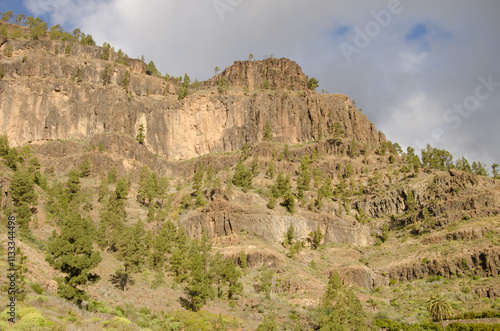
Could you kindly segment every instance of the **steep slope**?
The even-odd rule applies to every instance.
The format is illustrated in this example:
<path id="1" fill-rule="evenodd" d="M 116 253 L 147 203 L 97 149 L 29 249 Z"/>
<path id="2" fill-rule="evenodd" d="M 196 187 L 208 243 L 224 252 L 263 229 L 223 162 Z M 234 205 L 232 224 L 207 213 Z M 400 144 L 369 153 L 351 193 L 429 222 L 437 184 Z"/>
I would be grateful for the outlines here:
<path id="1" fill-rule="evenodd" d="M 335 122 L 341 123 L 347 137 L 372 146 L 377 146 L 385 140 L 364 115 L 356 110 L 347 96 L 339 95 L 321 95 L 307 90 L 305 77 L 295 63 L 287 59 L 238 62 L 210 81 L 200 83 L 200 91 L 191 86 L 192 94 L 181 101 L 177 100 L 178 81 L 174 79 L 167 80 L 138 73 L 145 65 L 128 59 L 129 66 L 112 62 L 112 55 L 108 61 L 101 60 L 102 50 L 95 46 L 71 45 L 70 54 L 64 54 L 66 43 L 55 41 L 27 41 L 9 40 L 0 50 L 10 46 L 14 49 L 12 57 L 2 57 L 3 79 L 0 83 L 0 110 L 3 115 L 0 119 L 0 134 L 7 134 L 12 144 L 20 146 L 29 143 L 51 140 L 89 140 L 99 133 L 121 133 L 135 138 L 141 123 L 145 130 L 145 144 L 150 151 L 171 160 L 184 160 L 211 153 L 235 152 L 244 144 L 253 145 L 263 140 L 262 133 L 266 121 L 270 122 L 276 142 L 294 144 L 308 142 L 318 137 L 318 127 L 326 134 L 331 130 Z M 260 85 L 262 67 L 269 72 L 271 90 L 259 92 L 244 92 L 241 87 L 255 81 L 251 88 Z M 209 87 L 216 80 L 227 76 L 231 87 L 228 93 L 223 95 L 203 87 Z M 60 49 L 59 55 L 55 55 L 55 49 Z"/>
<path id="2" fill-rule="evenodd" d="M 344 94 L 320 94 L 308 89 L 309 79 L 297 63 L 287 59 L 268 59 L 261 61 L 238 61 L 207 81 L 188 84 L 176 78 L 156 76 L 143 61 L 131 59 L 108 48 L 45 39 L 27 40 L 0 38 L 0 148 L 0 207 L 5 217 L 17 211 L 11 196 L 12 179 L 17 172 L 29 169 L 39 199 L 29 205 L 31 237 L 23 237 L 22 247 L 28 254 L 28 280 L 42 284 L 50 298 L 46 305 L 29 289 L 28 303 L 44 310 L 60 328 L 93 329 L 128 322 L 115 318 L 125 316 L 134 322 L 128 329 L 199 329 L 187 325 L 209 311 L 210 329 L 224 329 L 221 313 L 234 318 L 234 328 L 254 329 L 271 311 L 285 328 L 319 329 L 316 310 L 331 275 L 338 271 L 344 285 L 354 291 L 369 316 L 383 315 L 413 323 L 428 320 L 425 304 L 429 293 L 439 291 L 454 299 L 455 310 L 498 309 L 500 261 L 499 241 L 500 181 L 453 169 L 440 170 L 414 163 L 409 154 L 387 140 Z M 57 214 L 70 192 L 81 203 L 79 212 L 93 223 L 98 232 L 105 228 L 103 212 L 120 215 L 115 227 L 126 232 L 138 224 L 140 236 L 117 247 L 100 246 L 103 261 L 96 269 L 103 279 L 87 288 L 93 299 L 104 303 L 91 303 L 105 321 L 94 319 L 92 313 L 57 313 L 56 283 L 51 278 L 59 273 L 43 261 L 48 237 L 62 227 Z M 243 291 L 232 300 L 221 297 L 209 299 L 201 313 L 188 316 L 183 307 L 188 283 L 174 279 L 172 252 L 157 251 L 167 220 L 184 229 L 190 239 L 201 239 L 205 232 L 213 243 L 212 254 L 219 252 L 243 271 L 242 253 L 247 269 L 241 276 Z M 141 272 L 133 275 L 138 281 L 125 292 L 113 286 L 111 277 L 124 263 L 120 250 L 132 241 L 144 246 L 139 261 Z M 118 176 L 128 179 L 130 190 L 117 213 L 111 210 Z M 86 164 L 85 175 L 69 184 L 68 172 Z M 246 176 L 251 185 L 243 186 L 237 176 Z M 262 280 L 270 276 L 266 296 Z M 190 94 L 183 98 L 178 97 L 186 86 Z M 5 149 L 5 138 L 7 134 L 12 150 Z M 8 248 L 4 235 L 0 246 Z M 144 140 L 137 137 L 143 129 Z M 287 192 L 278 192 L 281 184 Z"/>

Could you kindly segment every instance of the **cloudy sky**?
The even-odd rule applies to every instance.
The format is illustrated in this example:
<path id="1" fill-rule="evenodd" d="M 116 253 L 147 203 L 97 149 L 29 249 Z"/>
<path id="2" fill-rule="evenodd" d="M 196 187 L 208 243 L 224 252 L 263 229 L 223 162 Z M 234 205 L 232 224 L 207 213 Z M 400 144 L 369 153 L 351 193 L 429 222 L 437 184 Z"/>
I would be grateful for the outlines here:
<path id="1" fill-rule="evenodd" d="M 188 73 L 192 79 L 204 80 L 212 76 L 214 66 L 223 68 L 238 60 L 245 60 L 251 52 L 259 59 L 271 54 L 292 59 L 301 65 L 306 74 L 321 81 L 318 90 L 347 94 L 391 141 L 420 150 L 428 143 L 436 147 L 450 150 L 456 159 L 463 155 L 471 161 L 478 160 L 486 163 L 489 169 L 493 162 L 500 162 L 500 0 L 471 1 L 467 0 L 414 1 L 410 0 L 330 1 L 262 0 L 5 0 L 0 2 L 0 11 L 12 10 L 31 16 L 39 16 L 52 25 L 59 23 L 70 32 L 76 27 L 93 36 L 99 45 L 106 42 L 135 58 L 144 55 L 147 61 L 152 60 L 162 72 L 177 76 Z"/>

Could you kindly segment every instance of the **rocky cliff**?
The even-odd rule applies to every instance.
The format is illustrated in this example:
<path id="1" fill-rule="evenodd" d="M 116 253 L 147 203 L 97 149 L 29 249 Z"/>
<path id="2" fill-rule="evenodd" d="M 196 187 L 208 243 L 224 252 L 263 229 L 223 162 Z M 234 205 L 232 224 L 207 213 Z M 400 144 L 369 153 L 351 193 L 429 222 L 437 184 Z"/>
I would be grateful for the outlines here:
<path id="1" fill-rule="evenodd" d="M 101 47 L 71 44 L 69 54 L 65 54 L 66 42 L 44 40 L 38 41 L 8 40 L 0 50 L 10 46 L 13 50 L 12 57 L 1 57 L 1 65 L 4 75 L 0 83 L 0 134 L 7 134 L 12 144 L 17 146 L 29 143 L 52 140 L 91 140 L 96 134 L 117 133 L 135 137 L 141 124 L 145 130 L 145 145 L 151 152 L 170 160 L 184 160 L 206 154 L 237 151 L 244 144 L 253 145 L 262 141 L 264 124 L 269 120 L 275 141 L 292 144 L 308 142 L 317 138 L 319 127 L 326 136 L 336 122 L 340 122 L 349 141 L 353 139 L 366 144 L 376 146 L 385 139 L 365 116 L 356 110 L 346 95 L 323 95 L 307 90 L 306 78 L 297 64 L 287 59 L 237 62 L 218 76 L 200 84 L 199 91 L 190 86 L 191 94 L 181 101 L 177 97 L 179 82 L 174 79 L 167 80 L 142 73 L 146 65 L 139 61 L 127 59 L 128 65 L 113 62 L 117 55 L 112 52 L 108 61 L 100 59 L 104 52 Z M 215 88 L 209 89 L 221 77 L 227 78 L 231 86 L 226 94 L 219 94 Z M 241 88 L 259 89 L 266 76 L 272 89 L 259 92 L 246 92 Z"/>

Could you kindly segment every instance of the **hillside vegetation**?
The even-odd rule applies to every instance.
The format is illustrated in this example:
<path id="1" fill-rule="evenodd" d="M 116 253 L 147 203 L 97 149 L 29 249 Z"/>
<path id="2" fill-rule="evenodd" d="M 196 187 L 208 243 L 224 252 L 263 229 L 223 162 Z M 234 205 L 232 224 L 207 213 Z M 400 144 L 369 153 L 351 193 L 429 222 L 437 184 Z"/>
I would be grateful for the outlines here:
<path id="1" fill-rule="evenodd" d="M 0 313 L 0 329 L 22 330 L 436 330 L 500 330 L 500 178 L 497 164 L 491 165 L 491 177 L 485 164 L 454 158 L 449 152 L 429 146 L 420 152 L 388 141 L 346 95 L 317 93 L 318 81 L 305 75 L 296 63 L 287 59 L 240 60 L 205 82 L 160 74 L 152 61 L 133 59 L 106 43 L 101 47 L 79 30 L 69 33 L 56 26 L 49 29 L 42 20 L 4 14 L 0 29 L 0 163 L 1 255 L 8 257 L 14 232 L 16 248 L 16 324 L 10 322 L 9 306 Z M 10 279 L 2 277 L 1 302 L 11 302 Z M 0 273 L 8 275 L 12 267 L 7 258 L 0 263 Z"/>

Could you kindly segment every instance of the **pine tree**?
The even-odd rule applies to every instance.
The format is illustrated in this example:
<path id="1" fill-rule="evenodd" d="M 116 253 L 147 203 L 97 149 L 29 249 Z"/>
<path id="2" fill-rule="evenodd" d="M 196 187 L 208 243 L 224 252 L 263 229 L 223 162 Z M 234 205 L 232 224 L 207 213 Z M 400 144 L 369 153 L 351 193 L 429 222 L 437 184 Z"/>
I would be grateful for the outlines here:
<path id="1" fill-rule="evenodd" d="M 99 184 L 98 198 L 98 202 L 103 202 L 107 196 L 109 192 L 108 191 L 108 182 L 106 177 L 102 176 L 101 179 L 100 186 Z"/>
<path id="2" fill-rule="evenodd" d="M 241 294 L 243 291 L 243 284 L 240 282 L 241 272 L 240 268 L 235 265 L 230 258 L 226 259 L 223 271 L 223 277 L 226 282 L 228 286 L 228 292 L 227 299 L 233 299 L 237 294 Z"/>
<path id="3" fill-rule="evenodd" d="M 309 159 L 306 154 L 301 158 L 300 165 L 298 171 L 297 187 L 299 200 L 300 199 L 302 199 L 304 192 L 305 191 L 310 189 L 310 183 L 311 179 L 309 167 Z"/>
<path id="4" fill-rule="evenodd" d="M 274 155 L 271 159 L 266 172 L 266 176 L 270 177 L 272 179 L 274 178 L 275 172 L 274 159 Z"/>
<path id="5" fill-rule="evenodd" d="M 80 191 L 80 174 L 78 170 L 76 169 L 71 169 L 68 175 L 68 180 L 66 184 L 65 193 L 67 198 L 68 204 L 77 196 Z"/>
<path id="6" fill-rule="evenodd" d="M 412 190 L 408 190 L 408 192 L 406 198 L 407 211 L 411 213 L 416 211 L 417 209 L 417 204 L 415 199 L 414 194 Z"/>
<path id="7" fill-rule="evenodd" d="M 290 153 L 289 146 L 290 145 L 286 144 L 285 143 L 284 156 L 287 161 L 290 161 Z"/>
<path id="8" fill-rule="evenodd" d="M 89 220 L 82 218 L 80 214 L 75 210 L 71 210 L 66 215 L 62 223 L 60 236 L 55 230 L 48 242 L 48 253 L 46 259 L 52 267 L 67 275 L 59 283 L 58 294 L 64 298 L 76 302 L 80 304 L 87 296 L 81 287 L 91 283 L 95 282 L 100 278 L 96 275 L 89 272 L 93 269 L 100 263 L 101 259 L 99 252 L 93 251 L 91 235 L 95 230 Z"/>
<path id="9" fill-rule="evenodd" d="M 346 167 L 345 172 L 345 177 L 347 178 L 351 177 L 354 171 L 353 172 L 353 168 L 352 163 L 349 162 Z"/>
<path id="10" fill-rule="evenodd" d="M 287 246 L 292 244 L 294 239 L 295 239 L 295 231 L 293 225 L 294 224 L 290 224 L 290 226 L 287 231 L 285 235 L 285 245 Z"/>
<path id="11" fill-rule="evenodd" d="M 14 172 L 14 173 L 9 191 L 9 193 L 15 205 L 22 201 L 28 203 L 32 203 L 36 201 L 36 194 L 34 190 L 34 186 L 33 181 L 29 172 L 21 169 Z"/>
<path id="12" fill-rule="evenodd" d="M 288 192 L 286 192 L 283 199 L 284 199 L 282 204 L 292 215 L 295 211 L 295 199 L 293 195 L 289 190 Z"/>
<path id="13" fill-rule="evenodd" d="M 177 235 L 177 229 L 173 223 L 169 219 L 162 227 L 158 234 L 154 237 L 153 242 L 153 268 L 157 269 L 163 267 L 165 260 L 166 254 L 171 254 L 174 248 L 175 242 Z"/>
<path id="14" fill-rule="evenodd" d="M 463 171 L 467 172 L 472 173 L 472 169 L 468 161 L 465 157 L 462 156 L 462 157 L 455 162 L 455 166 L 457 170 Z"/>
<path id="15" fill-rule="evenodd" d="M 476 174 L 474 175 L 484 176 L 488 176 L 488 174 L 486 170 L 486 164 L 485 164 L 481 162 L 473 162 L 472 167 L 472 173 Z"/>
<path id="16" fill-rule="evenodd" d="M 319 188 L 321 183 L 322 183 L 323 177 L 323 175 L 320 169 L 314 166 L 313 171 L 314 188 L 317 189 Z"/>
<path id="17" fill-rule="evenodd" d="M 290 178 L 288 174 L 285 178 L 282 171 L 279 171 L 278 174 L 275 185 L 273 185 L 272 190 L 273 194 L 275 198 L 284 197 L 285 193 L 290 191 L 291 191 L 291 189 Z"/>
<path id="18" fill-rule="evenodd" d="M 144 126 L 142 123 L 140 125 L 139 123 L 138 132 L 136 138 L 136 139 L 139 143 L 139 144 L 143 145 L 145 141 Z"/>
<path id="19" fill-rule="evenodd" d="M 88 156 L 85 156 L 81 163 L 79 167 L 79 176 L 82 177 L 87 177 L 90 175 L 91 167 L 91 165 Z"/>
<path id="20" fill-rule="evenodd" d="M 157 76 L 161 75 L 160 74 L 155 65 L 153 61 L 151 60 L 146 67 L 145 73 L 148 75 Z"/>
<path id="21" fill-rule="evenodd" d="M 244 249 L 240 250 L 239 256 L 238 258 L 239 264 L 242 270 L 245 271 L 247 268 L 247 263 L 248 257 L 244 250 L 242 250 Z"/>
<path id="22" fill-rule="evenodd" d="M 4 157 L 8 155 L 10 150 L 9 143 L 7 135 L 1 135 L 0 138 L 0 157 Z"/>
<path id="23" fill-rule="evenodd" d="M 258 169 L 259 165 L 259 161 L 258 154 L 256 153 L 254 153 L 251 166 L 251 170 L 253 177 L 256 177 L 259 173 Z"/>
<path id="24" fill-rule="evenodd" d="M 34 188 L 34 183 L 28 170 L 19 169 L 15 172 L 9 189 L 9 193 L 14 203 L 18 218 L 18 222 L 21 228 L 21 233 L 25 234 L 29 233 L 29 223 L 31 216 L 31 211 L 29 205 L 35 202 L 37 198 Z"/>
<path id="25" fill-rule="evenodd" d="M 321 242 L 323 238 L 323 235 L 319 226 L 318 224 L 316 231 L 313 234 L 312 242 L 313 244 L 313 248 L 316 249 L 320 247 Z"/>
<path id="26" fill-rule="evenodd" d="M 208 271 L 208 253 L 204 249 L 204 245 L 199 243 L 197 240 L 193 240 L 189 249 L 189 266 L 190 270 L 188 282 L 186 286 L 185 291 L 188 297 L 187 304 L 187 308 L 193 311 L 198 311 L 206 302 L 207 298 L 212 298 L 215 294 L 212 284 L 212 279 L 211 275 Z"/>
<path id="27" fill-rule="evenodd" d="M 201 189 L 203 180 L 204 170 L 202 166 L 198 166 L 196 170 L 193 178 L 193 182 L 192 187 L 196 192 Z"/>
<path id="28" fill-rule="evenodd" d="M 226 179 L 225 195 L 226 199 L 230 199 L 233 193 L 233 184 L 232 179 L 230 174 L 228 172 Z"/>
<path id="29" fill-rule="evenodd" d="M 196 194 L 195 201 L 195 203 L 197 207 L 204 207 L 207 203 L 206 199 L 205 199 L 202 191 L 200 190 L 198 190 Z"/>
<path id="30" fill-rule="evenodd" d="M 137 223 L 132 226 L 128 227 L 122 236 L 117 248 L 117 258 L 124 262 L 125 270 L 132 272 L 140 272 L 145 263 L 146 249 L 144 238 L 146 233 L 143 222 L 139 220 Z"/>
<path id="31" fill-rule="evenodd" d="M 129 183 L 126 177 L 122 177 L 117 184 L 114 193 L 109 196 L 106 206 L 101 210 L 99 224 L 99 229 L 97 238 L 98 243 L 101 248 L 105 248 L 111 251 L 116 251 L 125 230 L 126 215 L 125 206 L 125 200 L 128 194 L 129 188 Z"/>
<path id="32" fill-rule="evenodd" d="M 187 236 L 184 228 L 181 225 L 177 230 L 177 235 L 175 241 L 176 247 L 173 249 L 172 254 L 169 259 L 169 263 L 172 271 L 174 275 L 174 280 L 179 283 L 181 283 L 187 279 L 187 273 L 189 268 L 188 257 L 188 249 Z"/>
<path id="33" fill-rule="evenodd" d="M 273 137 L 272 136 L 272 128 L 269 120 L 266 120 L 264 127 L 263 140 L 266 141 L 271 141 Z"/>
<path id="34" fill-rule="evenodd" d="M 237 186 L 241 187 L 244 192 L 248 192 L 252 185 L 252 178 L 253 180 L 252 172 L 246 168 L 243 164 L 243 162 L 240 158 L 240 160 L 236 166 L 235 172 L 233 176 L 232 183 Z"/>
<path id="35" fill-rule="evenodd" d="M 113 184 L 116 183 L 117 177 L 117 168 L 115 164 L 109 171 L 108 174 L 108 182 L 109 184 Z"/>
<path id="36" fill-rule="evenodd" d="M 123 177 L 121 177 L 117 183 L 115 190 L 116 198 L 120 200 L 124 200 L 126 199 L 129 192 L 130 186 L 130 184 L 128 180 L 124 175 Z"/>
<path id="37" fill-rule="evenodd" d="M 149 196 L 148 192 L 149 190 L 147 186 L 148 186 L 148 182 L 150 178 L 151 174 L 148 167 L 147 166 L 143 166 L 141 170 L 139 182 L 139 186 L 138 191 L 136 198 L 136 199 L 139 203 L 147 205 L 149 204 L 148 197 Z"/>
<path id="38" fill-rule="evenodd" d="M 500 176 L 498 170 L 499 165 L 497 163 L 493 163 L 495 164 L 492 164 L 492 168 L 493 178 L 496 179 L 500 179 Z"/>
<path id="39" fill-rule="evenodd" d="M 324 295 L 321 299 L 318 309 L 319 315 L 319 322 L 320 330 L 368 330 L 366 324 L 366 315 L 359 300 L 351 289 L 347 289 L 343 286 L 338 273 L 334 273 L 330 278 Z"/>
<path id="40" fill-rule="evenodd" d="M 268 201 L 267 207 L 270 209 L 274 209 L 276 205 L 277 201 L 277 199 L 272 193 L 269 198 L 269 203 Z"/>

